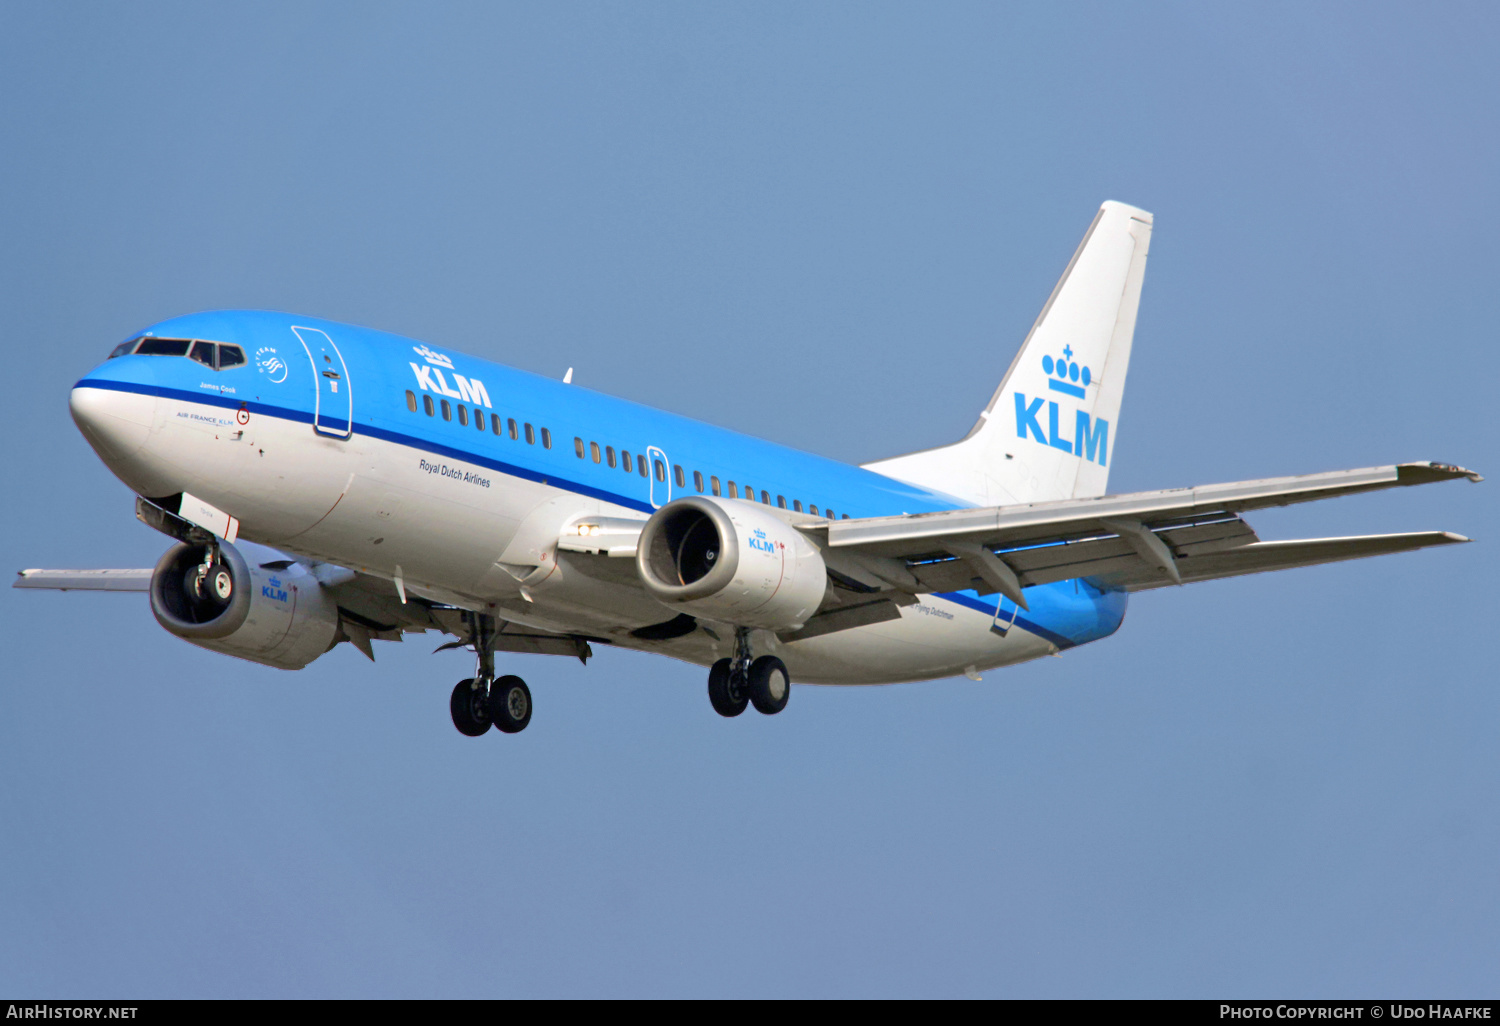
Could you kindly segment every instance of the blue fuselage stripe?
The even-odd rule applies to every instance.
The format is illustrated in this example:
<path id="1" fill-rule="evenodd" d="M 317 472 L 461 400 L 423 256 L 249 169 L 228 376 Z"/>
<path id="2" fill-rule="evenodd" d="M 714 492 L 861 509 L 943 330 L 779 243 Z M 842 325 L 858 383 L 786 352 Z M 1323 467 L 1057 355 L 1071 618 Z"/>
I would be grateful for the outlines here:
<path id="1" fill-rule="evenodd" d="M 637 499 L 566 478 L 499 460 L 466 450 L 367 424 L 356 424 L 354 433 L 478 465 L 517 478 L 559 487 L 572 492 L 649 513 L 655 508 Z M 257 402 L 239 400 L 205 391 L 201 392 L 137 383 L 84 378 L 75 387 L 98 388 L 195 403 L 233 410 L 246 409 L 251 415 L 270 416 L 296 423 L 313 424 L 313 414 L 304 411 Z"/>

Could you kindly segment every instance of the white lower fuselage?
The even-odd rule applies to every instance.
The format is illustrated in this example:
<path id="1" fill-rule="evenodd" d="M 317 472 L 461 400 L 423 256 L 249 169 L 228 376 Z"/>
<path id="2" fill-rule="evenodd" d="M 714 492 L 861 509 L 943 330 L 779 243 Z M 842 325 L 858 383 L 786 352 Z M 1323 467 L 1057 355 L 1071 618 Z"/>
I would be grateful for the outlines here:
<path id="1" fill-rule="evenodd" d="M 584 515 L 643 519 L 640 512 L 549 483 L 516 476 L 355 431 L 347 440 L 318 435 L 307 423 L 260 414 L 240 416 L 221 405 L 79 385 L 72 396 L 75 418 L 112 471 L 139 494 L 154 497 L 189 492 L 240 519 L 239 536 L 304 559 L 329 562 L 401 583 L 409 595 L 481 611 L 533 628 L 605 639 L 621 647 L 664 654 L 704 666 L 731 653 L 732 633 L 713 626 L 670 641 L 644 641 L 629 632 L 676 616 L 636 584 L 634 560 L 559 553 L 556 545 L 561 527 Z M 871 684 L 942 678 L 1055 654 L 1059 645 L 1017 626 L 1003 636 L 991 630 L 993 615 L 945 596 L 922 596 L 918 604 L 902 607 L 899 619 L 783 644 L 769 631 L 755 632 L 756 650 L 781 655 L 798 683 Z"/>

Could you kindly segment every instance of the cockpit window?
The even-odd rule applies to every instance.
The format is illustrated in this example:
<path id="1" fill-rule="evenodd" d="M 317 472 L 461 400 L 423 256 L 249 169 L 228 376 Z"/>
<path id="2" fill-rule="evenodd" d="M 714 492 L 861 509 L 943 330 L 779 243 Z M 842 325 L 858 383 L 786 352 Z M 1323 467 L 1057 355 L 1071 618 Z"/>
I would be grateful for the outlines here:
<path id="1" fill-rule="evenodd" d="M 136 351 L 137 355 L 186 356 L 192 341 L 183 339 L 142 338 Z"/>
<path id="2" fill-rule="evenodd" d="M 247 361 L 243 349 L 239 346 L 199 340 L 142 337 L 120 344 L 111 352 L 110 358 L 132 354 L 181 357 L 187 356 L 209 368 L 219 370 L 245 365 Z"/>

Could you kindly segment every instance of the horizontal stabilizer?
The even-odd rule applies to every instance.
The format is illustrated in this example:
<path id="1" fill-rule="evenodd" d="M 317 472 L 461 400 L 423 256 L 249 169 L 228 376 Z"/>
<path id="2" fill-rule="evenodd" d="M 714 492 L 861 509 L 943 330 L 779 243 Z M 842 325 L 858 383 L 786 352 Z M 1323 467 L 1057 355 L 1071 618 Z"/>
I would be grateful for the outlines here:
<path id="1" fill-rule="evenodd" d="M 1433 546 L 1467 542 L 1468 538 L 1448 532 L 1415 532 L 1409 533 L 1301 540 L 1257 542 L 1228 550 L 1179 559 L 1177 565 L 1183 584 L 1322 564 L 1407 551 Z M 1154 568 L 1141 564 L 1136 567 L 1095 577 L 1100 585 L 1131 591 L 1146 590 L 1176 583 L 1165 578 Z"/>
<path id="2" fill-rule="evenodd" d="M 20 571 L 12 587 L 58 590 L 80 590 L 122 592 L 148 592 L 153 569 L 76 569 L 72 570 L 30 569 Z"/>

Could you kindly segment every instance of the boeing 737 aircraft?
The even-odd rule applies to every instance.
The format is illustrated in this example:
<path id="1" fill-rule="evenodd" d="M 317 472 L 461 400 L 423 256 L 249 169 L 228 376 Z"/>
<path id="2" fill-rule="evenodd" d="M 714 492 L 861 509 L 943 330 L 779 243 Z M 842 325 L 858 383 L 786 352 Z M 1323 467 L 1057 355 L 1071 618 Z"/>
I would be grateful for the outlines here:
<path id="1" fill-rule="evenodd" d="M 283 669 L 300 669 L 345 640 L 373 660 L 372 642 L 438 629 L 477 653 L 477 671 L 451 692 L 452 722 L 465 735 L 524 730 L 534 707 L 525 681 L 495 674 L 497 652 L 588 656 L 602 642 L 706 665 L 710 703 L 723 716 L 785 709 L 792 683 L 855 685 L 967 675 L 1051 654 L 1112 635 L 1135 591 L 1467 541 L 1443 532 L 1262 542 L 1241 515 L 1265 507 L 1478 475 L 1450 464 L 1420 463 L 1123 495 L 1106 494 L 1152 226 L 1150 213 L 1110 201 L 1101 207 L 995 393 L 966 438 L 944 447 L 853 467 L 391 334 L 290 314 L 228 310 L 169 319 L 121 343 L 71 390 L 71 416 L 107 467 L 137 494 L 136 516 L 176 540 L 152 570 L 22 570 L 16 587 L 148 592 L 153 615 L 168 632 L 204 648 Z"/>

